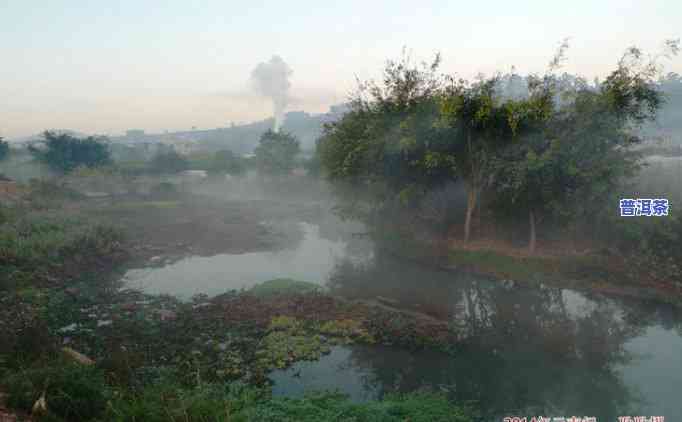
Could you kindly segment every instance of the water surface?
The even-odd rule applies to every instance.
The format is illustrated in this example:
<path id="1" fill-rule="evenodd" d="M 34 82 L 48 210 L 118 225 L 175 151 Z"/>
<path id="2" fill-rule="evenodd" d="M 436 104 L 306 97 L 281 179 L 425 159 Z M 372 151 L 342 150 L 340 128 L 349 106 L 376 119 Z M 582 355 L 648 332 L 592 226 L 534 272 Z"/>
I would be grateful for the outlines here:
<path id="1" fill-rule="evenodd" d="M 215 294 L 274 278 L 289 277 L 323 284 L 333 293 L 350 298 L 379 298 L 396 306 L 446 320 L 463 333 L 464 340 L 452 354 L 369 346 L 337 347 L 319 361 L 298 363 L 288 370 L 272 372 L 274 395 L 298 396 L 313 390 L 340 390 L 359 402 L 389 393 L 426 388 L 445 392 L 454 399 L 477 402 L 484 411 L 484 420 L 500 420 L 504 415 L 534 416 L 597 416 L 599 421 L 617 420 L 617 416 L 665 416 L 667 421 L 682 421 L 682 311 L 666 304 L 507 281 L 492 280 L 468 274 L 435 270 L 397 259 L 376 249 L 365 239 L 359 239 L 350 231 L 338 231 L 338 225 L 300 223 L 302 237 L 279 251 L 188 258 L 162 268 L 134 270 L 127 274 L 128 282 L 142 286 L 147 292 L 168 293 L 187 298 L 195 293 Z"/>

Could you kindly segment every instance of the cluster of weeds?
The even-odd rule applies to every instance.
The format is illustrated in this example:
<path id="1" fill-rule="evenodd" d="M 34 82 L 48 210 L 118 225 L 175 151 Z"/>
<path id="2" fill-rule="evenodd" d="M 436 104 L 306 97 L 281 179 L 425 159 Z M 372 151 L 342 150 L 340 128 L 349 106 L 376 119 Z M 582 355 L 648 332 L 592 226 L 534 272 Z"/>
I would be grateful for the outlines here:
<path id="1" fill-rule="evenodd" d="M 417 392 L 404 395 L 388 396 L 382 400 L 358 404 L 337 393 L 315 393 L 299 399 L 272 398 L 268 389 L 237 382 L 198 382 L 192 385 L 187 385 L 167 374 L 163 374 L 140 388 L 128 388 L 106 383 L 106 370 L 100 367 L 80 365 L 63 360 L 52 360 L 41 365 L 21 370 L 3 379 L 2 385 L 7 392 L 7 402 L 11 407 L 30 413 L 37 401 L 44 400 L 44 411 L 34 415 L 34 420 L 55 422 L 74 421 L 178 421 L 314 421 L 327 420 L 350 421 L 446 421 L 461 422 L 470 421 L 472 412 L 449 401 L 443 395 L 425 392 Z"/>
<path id="2" fill-rule="evenodd" d="M 336 339 L 344 344 L 349 344 L 354 342 L 358 342 L 371 344 L 376 342 L 375 336 L 371 335 L 361 321 L 350 319 L 344 319 L 342 320 L 332 320 L 321 323 L 317 329 L 318 332 L 322 334 Z"/>
<path id="3" fill-rule="evenodd" d="M 388 396 L 382 400 L 369 402 L 360 404 L 351 402 L 343 395 L 332 393 L 318 393 L 299 399 L 277 398 L 262 402 L 257 405 L 244 409 L 240 414 L 245 420 L 254 421 L 299 421 L 303 422 L 324 421 L 376 421 L 383 422 L 400 421 L 423 422 L 463 422 L 472 420 L 470 411 L 457 406 L 450 402 L 442 395 L 430 393 L 415 393 L 404 395 Z"/>
<path id="4" fill-rule="evenodd" d="M 257 354 L 259 366 L 267 368 L 284 368 L 297 361 L 304 360 L 316 360 L 330 351 L 330 346 L 320 334 L 312 334 L 306 331 L 302 323 L 294 318 L 285 316 L 273 318 L 270 325 L 268 334 L 263 338 L 261 347 Z"/>
<path id="5" fill-rule="evenodd" d="M 292 279 L 286 278 L 278 278 L 260 283 L 248 290 L 248 292 L 257 296 L 265 297 L 275 295 L 305 294 L 310 293 L 320 292 L 321 288 L 317 284 Z"/>
<path id="6" fill-rule="evenodd" d="M 471 410 L 455 405 L 440 394 L 421 392 L 403 395 L 388 396 L 384 399 L 365 403 L 353 403 L 346 396 L 335 393 L 315 393 L 299 399 L 271 398 L 267 390 L 239 383 L 221 384 L 203 384 L 190 389 L 171 383 L 163 383 L 150 387 L 137 394 L 122 395 L 113 400 L 108 408 L 106 421 L 130 421 L 134 420 L 183 422 L 196 421 L 308 421 L 352 421 L 359 422 L 368 421 L 461 422 L 472 421 Z"/>
<path id="7" fill-rule="evenodd" d="M 75 190 L 70 188 L 64 184 L 45 179 L 31 179 L 28 185 L 27 194 L 24 199 L 32 209 L 42 210 L 56 208 L 68 201 L 78 200 L 85 198 L 82 194 Z"/>
<path id="8" fill-rule="evenodd" d="M 30 281 L 35 285 L 38 281 L 53 280 L 66 273 L 77 274 L 93 268 L 98 269 L 102 260 L 113 261 L 119 260 L 123 255 L 123 232 L 109 225 L 45 213 L 31 213 L 25 216 L 15 218 L 0 225 L 0 287 L 8 288 L 25 285 Z"/>
<path id="9" fill-rule="evenodd" d="M 103 372 L 97 368 L 61 361 L 51 361 L 48 366 L 24 369 L 13 373 L 5 378 L 3 383 L 7 393 L 7 404 L 11 407 L 28 412 L 32 411 L 35 403 L 42 398 L 46 404 L 46 415 L 42 418 L 47 420 L 82 421 L 92 420 L 102 415 L 106 409 L 108 391 Z"/>

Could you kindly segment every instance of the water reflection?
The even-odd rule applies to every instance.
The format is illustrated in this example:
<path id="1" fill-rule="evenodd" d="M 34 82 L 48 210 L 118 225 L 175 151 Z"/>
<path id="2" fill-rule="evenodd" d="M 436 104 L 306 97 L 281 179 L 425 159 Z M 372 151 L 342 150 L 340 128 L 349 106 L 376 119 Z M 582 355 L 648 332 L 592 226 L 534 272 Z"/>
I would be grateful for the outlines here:
<path id="1" fill-rule="evenodd" d="M 209 257 L 192 256 L 166 266 L 154 268 L 135 269 L 128 271 L 124 278 L 128 286 L 138 288 L 153 294 L 170 294 L 183 298 L 188 298 L 197 293 L 216 295 L 234 289 L 248 288 L 260 282 L 277 278 L 287 278 L 320 283 L 327 279 L 329 272 L 333 269 L 338 258 L 344 255 L 347 246 L 344 242 L 325 240 L 320 237 L 318 226 L 306 223 L 294 223 L 288 227 L 288 231 L 297 230 L 301 232 L 301 236 L 290 236 L 293 240 L 280 250 L 237 254 L 222 254 Z"/>
<path id="2" fill-rule="evenodd" d="M 335 293 L 358 298 L 377 297 L 393 306 L 415 309 L 433 316 L 446 319 L 466 335 L 452 356 L 431 352 L 411 353 L 394 349 L 359 347 L 348 349 L 346 361 L 338 362 L 338 353 L 330 365 L 347 365 L 352 373 L 362 373 L 362 381 L 343 385 L 353 395 L 380 395 L 389 391 L 410 391 L 424 386 L 446 391 L 457 400 L 473 400 L 480 404 L 488 420 L 499 420 L 505 415 L 595 416 L 602 420 L 615 420 L 622 415 L 665 415 L 670 420 L 682 419 L 677 393 L 682 389 L 682 339 L 680 335 L 682 316 L 679 309 L 664 305 L 545 287 L 538 288 L 427 269 L 386 256 L 376 256 L 372 264 L 358 265 L 351 262 L 340 262 L 330 277 L 330 289 Z M 304 391 L 307 378 L 315 378 L 315 369 L 304 365 L 296 369 L 301 374 L 296 391 Z M 286 374 L 276 373 L 280 392 L 293 393 L 286 386 Z M 324 360 L 314 365 L 324 366 Z"/>
<path id="3" fill-rule="evenodd" d="M 338 348 L 318 362 L 300 363 L 290 370 L 273 372 L 274 394 L 295 395 L 314 389 L 339 389 L 357 400 L 366 400 L 393 391 L 409 391 L 424 387 L 445 391 L 457 400 L 474 400 L 484 411 L 486 420 L 500 420 L 503 415 L 595 416 L 602 420 L 616 420 L 619 415 L 663 415 L 669 420 L 682 420 L 682 407 L 677 396 L 682 389 L 682 313 L 679 308 L 648 301 L 632 300 L 560 289 L 492 280 L 463 273 L 446 272 L 427 268 L 376 251 L 366 237 L 356 235 L 364 231 L 362 227 L 344 225 L 334 218 L 322 217 L 314 223 L 295 224 L 303 233 L 300 241 L 283 250 L 262 253 L 189 258 L 165 267 L 130 272 L 127 279 L 154 293 L 167 293 L 187 297 L 197 292 L 216 294 L 235 288 L 248 287 L 263 280 L 285 277 L 323 283 L 335 294 L 350 298 L 373 299 L 394 307 L 420 312 L 447 321 L 463 334 L 463 341 L 450 355 L 431 351 L 413 352 L 394 348 L 374 347 Z"/>

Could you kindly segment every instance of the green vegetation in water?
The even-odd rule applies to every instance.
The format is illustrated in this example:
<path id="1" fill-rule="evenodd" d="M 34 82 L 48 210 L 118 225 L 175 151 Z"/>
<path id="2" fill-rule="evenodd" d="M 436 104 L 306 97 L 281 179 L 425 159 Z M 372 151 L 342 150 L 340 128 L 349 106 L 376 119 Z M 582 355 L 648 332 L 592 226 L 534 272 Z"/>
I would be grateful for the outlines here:
<path id="1" fill-rule="evenodd" d="M 249 289 L 248 292 L 257 296 L 265 296 L 287 294 L 302 294 L 320 292 L 321 287 L 313 283 L 286 278 L 279 278 L 260 283 Z"/>
<path id="2" fill-rule="evenodd" d="M 282 369 L 300 360 L 317 360 L 324 354 L 329 353 L 332 345 L 341 344 L 350 344 L 355 342 L 374 343 L 374 338 L 363 326 L 361 322 L 349 319 L 343 320 L 332 320 L 321 323 L 300 320 L 289 316 L 279 316 L 273 318 L 268 329 L 268 333 L 261 342 L 260 348 L 256 353 L 259 365 L 265 368 L 275 368 Z"/>
<path id="3" fill-rule="evenodd" d="M 322 355 L 330 352 L 330 347 L 323 337 L 317 334 L 313 334 L 307 333 L 299 322 L 292 318 L 286 317 L 274 318 L 270 328 L 270 332 L 262 339 L 260 348 L 256 353 L 257 359 L 260 366 L 268 368 L 284 368 L 297 361 L 306 360 L 318 360 Z"/>

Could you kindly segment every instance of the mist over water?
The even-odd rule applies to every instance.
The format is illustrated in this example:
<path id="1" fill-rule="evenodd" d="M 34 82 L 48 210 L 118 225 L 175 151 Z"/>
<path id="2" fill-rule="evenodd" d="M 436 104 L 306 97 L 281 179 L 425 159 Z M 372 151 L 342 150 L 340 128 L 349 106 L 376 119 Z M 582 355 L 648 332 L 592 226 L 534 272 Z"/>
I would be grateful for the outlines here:
<path id="1" fill-rule="evenodd" d="M 31 302 L 36 315 L 59 314 L 45 323 L 57 346 L 80 347 L 85 354 L 115 355 L 126 340 L 141 349 L 140 373 L 164 364 L 180 373 L 197 362 L 196 385 L 242 382 L 262 387 L 269 378 L 274 396 L 300 398 L 318 390 L 338 390 L 357 403 L 379 400 L 392 393 L 438 392 L 458 405 L 471 404 L 482 413 L 477 421 L 499 421 L 506 416 L 595 416 L 601 422 L 627 415 L 665 415 L 667 422 L 682 420 L 682 269 L 679 265 L 682 226 L 678 209 L 682 209 L 682 77 L 673 72 L 665 75 L 637 49 L 628 49 L 607 80 L 593 81 L 559 70 L 568 43 L 563 42 L 544 76 L 509 73 L 463 80 L 455 73 L 439 74 L 440 54 L 430 63 L 415 64 L 404 48 L 402 60 L 388 61 L 380 80 L 360 81 L 347 103 L 332 106 L 327 114 L 292 110 L 292 63 L 299 75 L 304 61 L 294 54 L 245 56 L 249 67 L 241 73 L 243 88 L 272 104 L 272 116 L 256 122 L 221 127 L 154 133 L 135 128 L 113 138 L 82 138 L 75 131 L 22 139 L 0 161 L 0 294 L 6 283 L 17 292 L 7 300 L 18 309 L 0 316 L 29 315 L 20 307 Z M 665 198 L 671 202 L 669 217 L 618 219 L 619 198 Z M 332 350 L 325 355 L 299 353 L 311 339 Z M 169 343 L 151 353 L 148 341 L 158 332 L 168 334 Z M 310 282 L 321 289 L 306 298 L 286 290 L 309 287 Z M 105 304 L 91 292 L 101 288 L 113 299 Z M 653 58 L 677 55 L 679 41 L 672 40 L 668 52 Z M 263 295 L 252 287 L 272 280 Z M 4 391 L 0 391 L 0 421 L 3 417 Z M 4 370 L 4 351 L 0 346 L 0 375 Z M 141 338 L 119 340 L 131 331 Z"/>
<path id="2" fill-rule="evenodd" d="M 438 270 L 397 258 L 363 235 L 367 228 L 358 223 L 341 221 L 325 206 L 320 214 L 293 213 L 280 220 L 262 223 L 272 230 L 288 231 L 290 241 L 280 250 L 217 255 L 206 257 L 190 256 L 167 265 L 130 270 L 125 277 L 129 284 L 150 292 L 176 295 L 185 299 L 196 293 L 215 295 L 233 289 L 247 288 L 266 280 L 283 277 L 318 283 L 331 293 L 350 299 L 372 301 L 449 323 L 463 334 L 453 356 L 434 351 L 416 351 L 382 346 L 338 346 L 317 362 L 300 362 L 287 369 L 271 372 L 275 396 L 302 397 L 305 393 L 323 389 L 339 390 L 359 402 L 380 398 L 390 392 L 407 392 L 424 387 L 444 392 L 453 399 L 481 403 L 486 421 L 496 421 L 508 414 L 547 415 L 590 415 L 606 421 L 624 414 L 664 415 L 672 420 L 682 417 L 676 394 L 682 387 L 682 375 L 678 370 L 682 348 L 682 315 L 677 307 L 652 301 L 545 286 L 535 280 L 530 285 L 523 280 L 502 281 L 463 272 Z M 273 206 L 278 201 L 263 191 L 257 200 Z M 203 195 L 219 196 L 219 188 L 204 188 Z M 244 189 L 245 198 L 256 198 Z"/>

